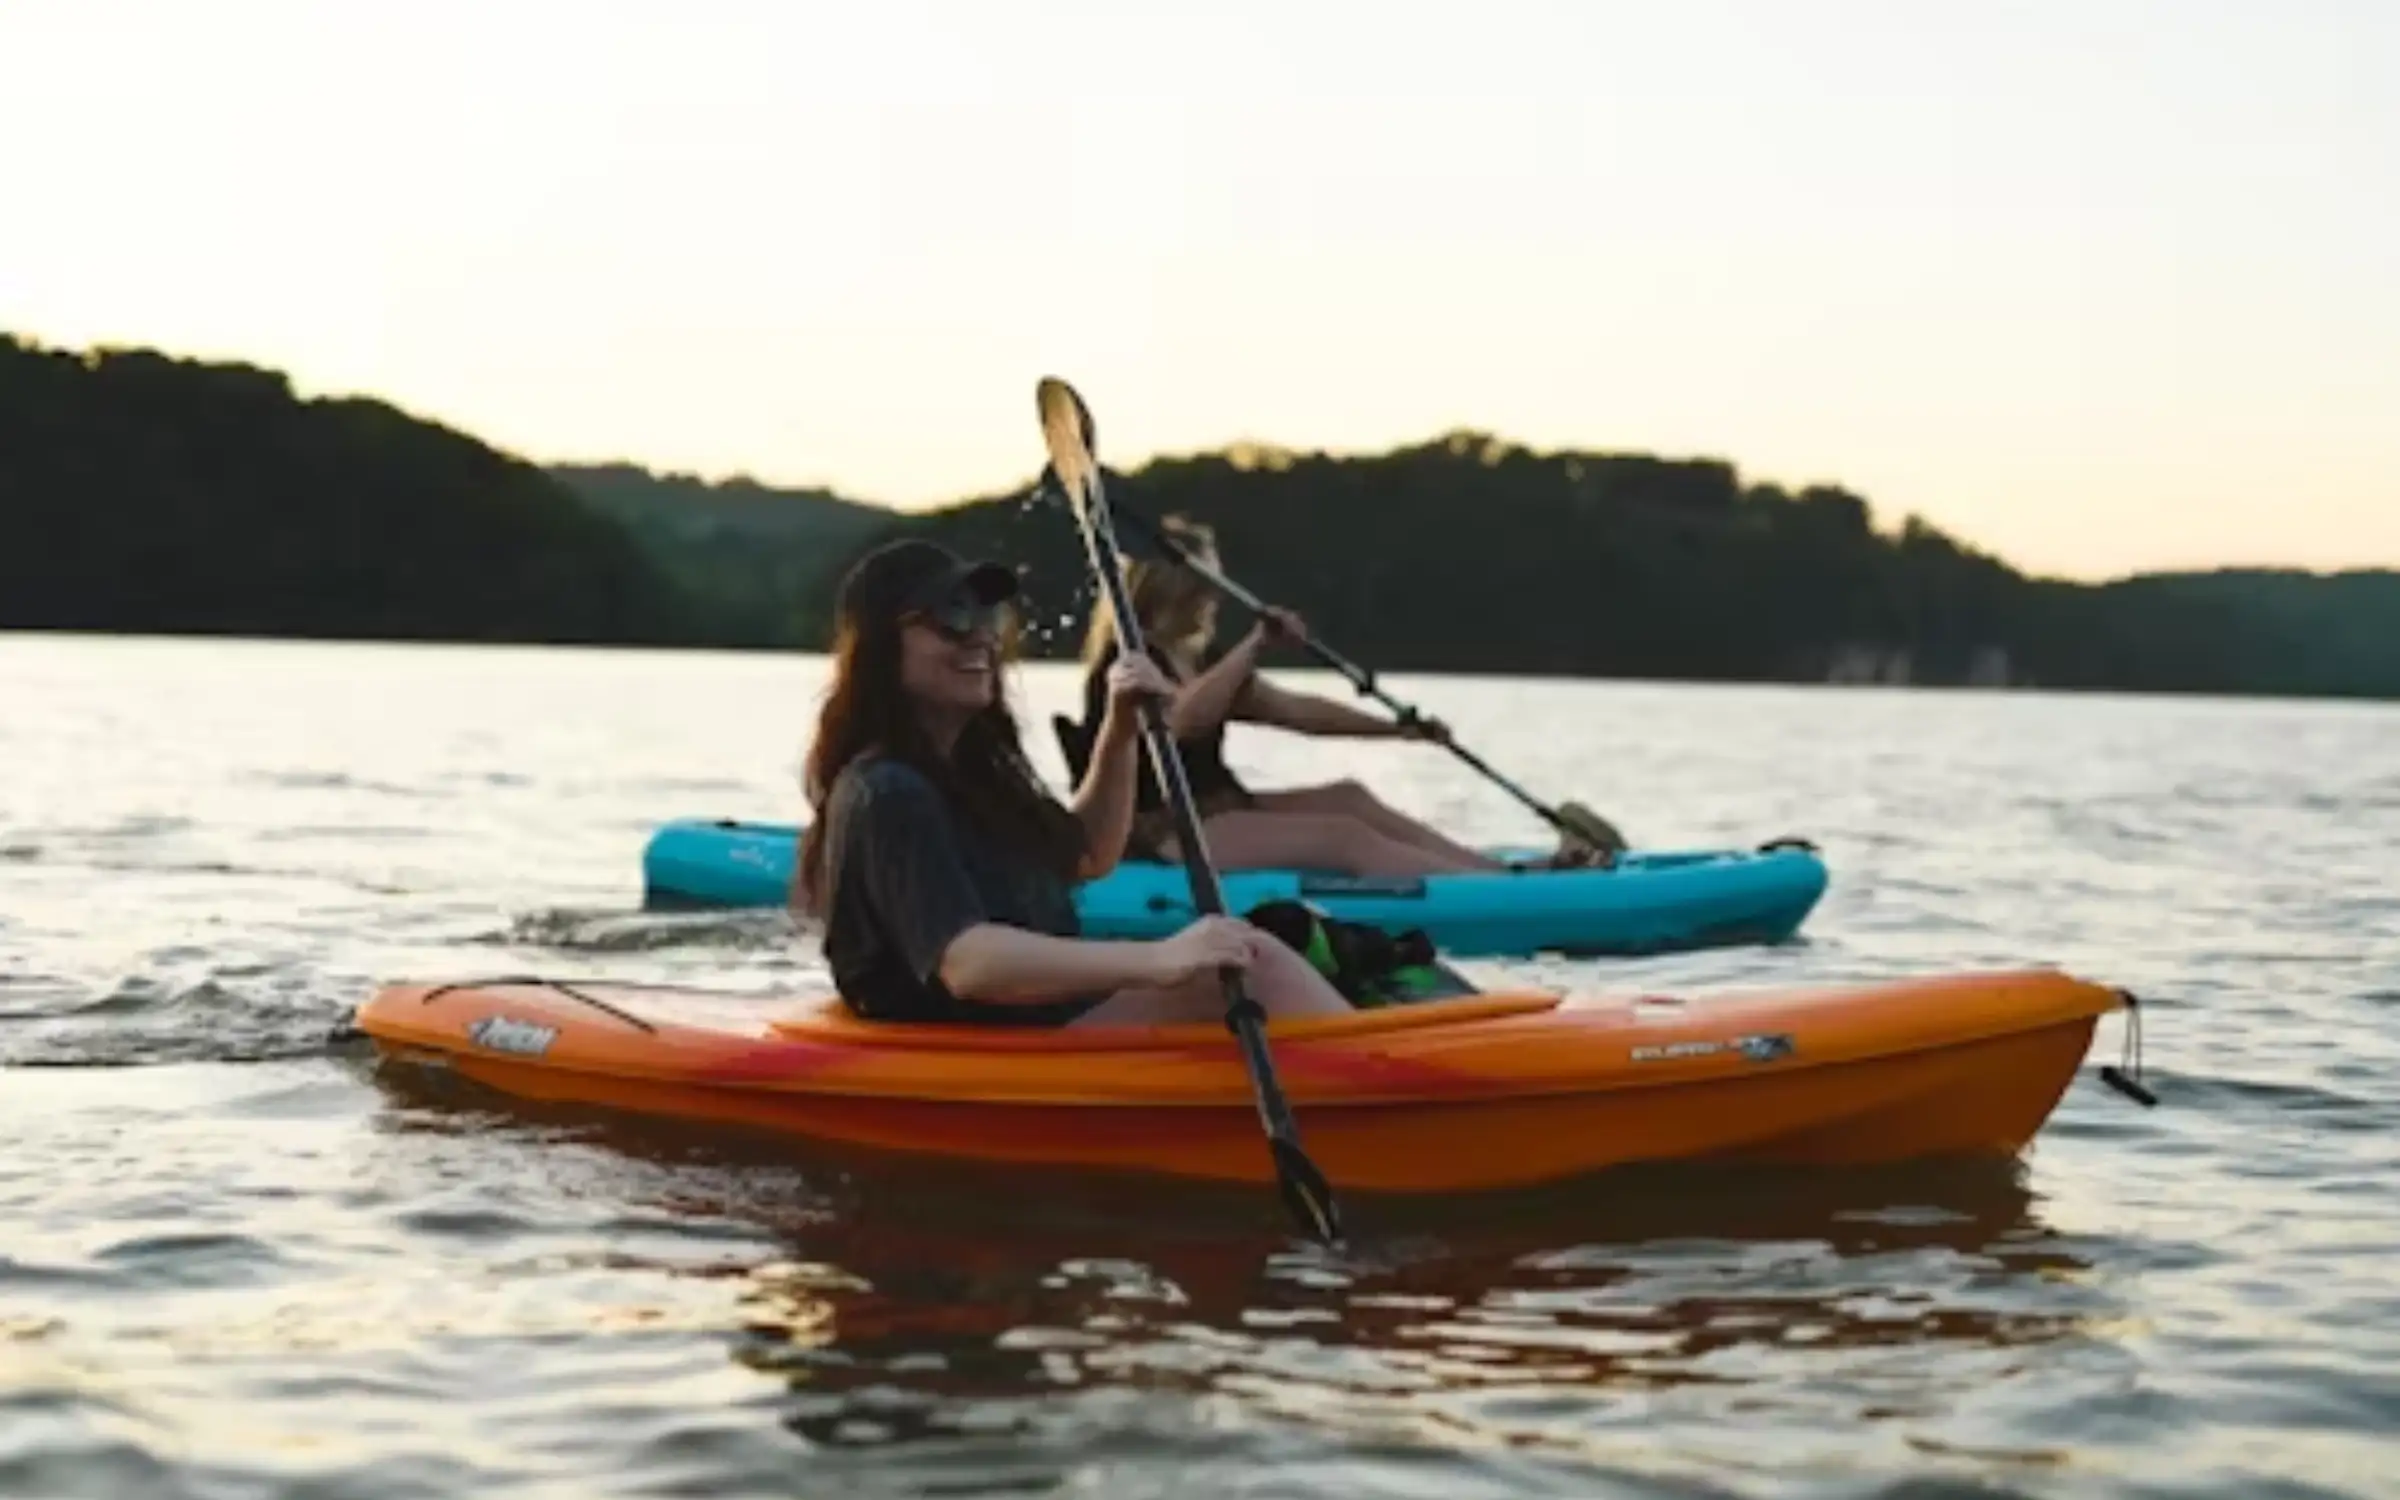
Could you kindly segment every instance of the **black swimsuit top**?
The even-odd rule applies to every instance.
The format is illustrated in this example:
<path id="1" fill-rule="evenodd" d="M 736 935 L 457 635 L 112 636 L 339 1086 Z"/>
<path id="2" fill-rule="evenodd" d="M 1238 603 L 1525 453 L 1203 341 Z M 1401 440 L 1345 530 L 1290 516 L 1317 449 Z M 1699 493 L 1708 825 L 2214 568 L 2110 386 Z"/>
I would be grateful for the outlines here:
<path id="1" fill-rule="evenodd" d="M 1225 724 L 1221 721 L 1198 737 L 1176 741 L 1195 802 L 1203 802 L 1229 793 L 1247 797 L 1247 790 L 1226 764 L 1223 754 Z M 1107 671 L 1120 654 L 1114 645 L 1086 676 L 1083 745 L 1093 744 L 1105 713 L 1107 696 Z M 1137 789 L 1137 812 L 1155 811 L 1165 806 L 1145 747 L 1143 771 Z M 1185 679 L 1158 645 L 1152 642 L 1146 652 L 1170 679 L 1180 682 Z M 1203 671 L 1221 658 L 1221 653 L 1203 661 Z"/>

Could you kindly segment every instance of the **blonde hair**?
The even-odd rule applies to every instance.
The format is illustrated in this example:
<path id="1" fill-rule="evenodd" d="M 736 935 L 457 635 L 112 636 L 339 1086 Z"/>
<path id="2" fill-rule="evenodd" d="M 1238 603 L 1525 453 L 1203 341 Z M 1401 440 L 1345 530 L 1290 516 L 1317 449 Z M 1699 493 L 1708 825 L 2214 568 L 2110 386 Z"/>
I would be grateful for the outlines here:
<path id="1" fill-rule="evenodd" d="M 1126 589 L 1141 630 L 1150 643 L 1170 649 L 1196 641 L 1212 626 L 1211 609 L 1216 597 L 1210 585 L 1195 571 L 1162 557 L 1133 559 L 1126 567 Z M 1168 515 L 1159 526 L 1184 552 L 1215 563 L 1217 552 L 1214 529 L 1180 515 Z M 1096 664 L 1114 648 L 1117 639 L 1112 610 L 1105 595 L 1095 602 L 1083 654 L 1086 664 Z"/>

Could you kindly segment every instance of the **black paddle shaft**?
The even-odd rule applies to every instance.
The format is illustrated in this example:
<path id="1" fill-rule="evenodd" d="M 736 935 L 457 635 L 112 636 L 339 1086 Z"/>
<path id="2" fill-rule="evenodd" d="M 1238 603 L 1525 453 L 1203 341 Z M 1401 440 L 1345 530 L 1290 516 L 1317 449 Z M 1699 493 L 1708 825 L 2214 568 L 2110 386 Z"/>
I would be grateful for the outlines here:
<path id="1" fill-rule="evenodd" d="M 1219 970 L 1226 1001 L 1226 1021 L 1243 1054 L 1287 1209 L 1319 1239 L 1332 1244 L 1341 1238 L 1339 1211 L 1329 1183 L 1300 1146 L 1298 1128 L 1282 1091 L 1264 1035 L 1264 1009 L 1247 992 L 1238 969 Z M 1196 909 L 1204 915 L 1226 915 L 1222 888 L 1206 847 L 1184 765 L 1159 702 L 1145 697 L 1137 713 L 1155 776 L 1172 815 Z M 1077 520 L 1093 572 L 1099 580 L 1114 614 L 1121 654 L 1129 660 L 1147 653 L 1124 579 L 1113 523 L 1096 460 L 1091 460 L 1086 484 L 1078 487 L 1060 471 L 1058 481 Z M 1090 413 L 1061 381 L 1059 391 L 1074 400 L 1087 459 L 1091 440 Z"/>

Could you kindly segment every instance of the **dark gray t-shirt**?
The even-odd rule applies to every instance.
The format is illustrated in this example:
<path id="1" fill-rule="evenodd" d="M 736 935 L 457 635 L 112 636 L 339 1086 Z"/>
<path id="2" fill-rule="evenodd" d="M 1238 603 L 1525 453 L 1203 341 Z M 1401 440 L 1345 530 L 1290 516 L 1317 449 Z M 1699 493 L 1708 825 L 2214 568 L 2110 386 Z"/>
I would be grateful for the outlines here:
<path id="1" fill-rule="evenodd" d="M 1057 1003 L 1003 1005 L 961 1000 L 943 986 L 938 970 L 949 944 L 967 929 L 989 921 L 1065 938 L 1081 935 L 1071 886 L 1051 871 L 995 842 L 955 813 L 944 794 L 922 773 L 901 761 L 871 755 L 855 761 L 837 776 L 826 803 L 826 952 L 836 985 L 854 1011 L 876 1020 L 1042 1026 L 1061 1025 L 1106 997 L 1062 997 Z"/>

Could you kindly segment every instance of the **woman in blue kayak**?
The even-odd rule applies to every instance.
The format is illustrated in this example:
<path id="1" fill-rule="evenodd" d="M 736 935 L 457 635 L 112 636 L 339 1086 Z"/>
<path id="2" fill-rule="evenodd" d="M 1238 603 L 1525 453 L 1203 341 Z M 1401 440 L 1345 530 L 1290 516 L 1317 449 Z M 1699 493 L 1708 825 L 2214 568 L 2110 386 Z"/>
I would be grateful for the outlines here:
<path id="1" fill-rule="evenodd" d="M 1384 803 L 1356 779 L 1283 790 L 1252 790 L 1241 782 L 1223 760 L 1224 728 L 1232 721 L 1250 722 L 1314 736 L 1440 741 L 1449 731 L 1436 719 L 1404 721 L 1369 714 L 1340 702 L 1279 687 L 1258 674 L 1259 659 L 1273 644 L 1304 639 L 1305 627 L 1289 611 L 1271 610 L 1229 649 L 1209 652 L 1218 628 L 1218 595 L 1196 570 L 1145 557 L 1128 564 L 1127 588 L 1151 657 L 1175 683 L 1168 719 L 1184 760 L 1211 859 L 1223 869 L 1305 869 L 1365 876 L 1406 876 L 1504 871 L 1515 867 L 1452 840 Z M 1106 603 L 1095 608 L 1084 655 L 1087 670 L 1083 737 L 1087 743 L 1104 717 L 1111 679 L 1121 655 Z M 1139 783 L 1132 847 L 1143 856 L 1170 861 L 1178 857 L 1176 833 L 1146 764 Z M 1178 515 L 1160 523 L 1184 552 L 1214 570 L 1218 565 L 1213 531 Z M 1536 868 L 1564 868 L 1605 861 L 1606 854 L 1564 846 Z"/>
<path id="2" fill-rule="evenodd" d="M 934 543 L 908 539 L 878 548 L 853 567 L 840 586 L 833 679 L 807 762 L 806 789 L 814 815 L 802 840 L 793 904 L 824 919 L 824 947 L 839 993 L 869 1019 L 1016 1026 L 1141 1025 L 1208 1020 L 1222 1015 L 1221 967 L 1244 969 L 1250 993 L 1274 1017 L 1347 1011 L 1351 1004 L 1289 947 L 1249 924 L 1226 917 L 1204 917 L 1165 941 L 1098 941 L 1081 938 L 1071 887 L 1109 872 L 1122 856 L 1134 812 L 1139 696 L 1173 691 L 1152 663 L 1137 660 L 1105 674 L 1103 711 L 1089 764 L 1068 806 L 1047 794 L 1026 760 L 1002 684 L 1002 611 L 1018 594 L 1015 574 L 996 563 L 969 564 Z"/>

